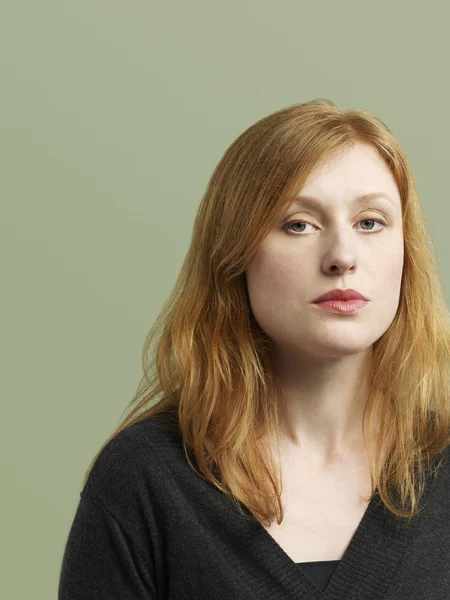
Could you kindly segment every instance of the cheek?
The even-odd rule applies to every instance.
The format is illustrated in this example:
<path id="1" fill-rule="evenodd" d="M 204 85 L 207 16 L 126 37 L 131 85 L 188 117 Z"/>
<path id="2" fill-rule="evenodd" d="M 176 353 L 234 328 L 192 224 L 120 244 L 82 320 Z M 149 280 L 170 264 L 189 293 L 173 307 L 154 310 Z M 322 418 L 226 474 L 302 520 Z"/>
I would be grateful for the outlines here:
<path id="1" fill-rule="evenodd" d="M 391 324 L 397 313 L 399 308 L 403 269 L 403 252 L 396 251 L 382 257 L 378 264 L 376 269 L 372 272 L 372 280 L 376 283 L 374 287 L 374 297 L 376 300 L 373 305 L 373 314 L 377 313 L 378 322 L 378 326 L 385 330 Z"/>
<path id="2" fill-rule="evenodd" d="M 307 282 L 307 264 L 311 264 L 300 260 L 294 256 L 292 252 L 288 254 L 266 255 L 262 253 L 255 258 L 248 270 L 247 279 L 249 286 L 249 291 L 255 294 L 266 293 L 275 303 L 277 296 L 286 301 L 292 293 L 298 296 L 299 290 L 304 289 Z"/>
<path id="3" fill-rule="evenodd" d="M 384 274 L 381 279 L 386 287 L 386 291 L 391 291 L 400 292 L 401 283 L 403 271 L 404 257 L 403 248 L 399 251 L 390 253 L 384 256 L 383 265 L 379 268 L 382 268 Z"/>
<path id="4" fill-rule="evenodd" d="M 305 289 L 308 290 L 310 280 L 298 258 L 293 257 L 292 253 L 281 256 L 281 254 L 265 256 L 261 253 L 247 269 L 247 281 L 250 305 L 253 314 L 262 329 L 270 336 L 274 335 L 280 330 L 290 314 L 297 314 L 299 319 L 301 313 L 301 308 L 305 301 Z"/>
<path id="5" fill-rule="evenodd" d="M 361 270 L 367 272 L 368 277 L 368 281 L 372 282 L 376 289 L 384 288 L 386 293 L 389 294 L 395 290 L 400 288 L 403 271 L 404 257 L 404 245 L 402 236 L 395 232 L 392 236 L 386 238 L 382 244 L 377 244 L 376 249 L 369 252 L 365 255 L 361 266 Z"/>

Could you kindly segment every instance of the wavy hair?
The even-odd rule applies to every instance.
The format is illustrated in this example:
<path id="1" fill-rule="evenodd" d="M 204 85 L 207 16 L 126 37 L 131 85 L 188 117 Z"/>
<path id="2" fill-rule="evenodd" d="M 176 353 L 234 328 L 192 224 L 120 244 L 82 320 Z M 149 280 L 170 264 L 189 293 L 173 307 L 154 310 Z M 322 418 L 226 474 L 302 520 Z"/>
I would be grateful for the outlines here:
<path id="1" fill-rule="evenodd" d="M 450 409 L 448 380 L 450 348 L 450 320 L 433 241 L 429 235 L 415 180 L 407 156 L 388 127 L 378 118 L 366 110 L 340 109 L 331 101 L 321 98 L 293 105 L 262 118 L 245 130 L 226 150 L 210 178 L 196 216 L 191 243 L 174 287 L 145 340 L 142 361 L 144 373 L 136 392 L 125 410 L 130 410 L 93 459 L 85 475 L 83 487 L 101 450 L 118 432 L 157 414 L 171 410 L 177 411 L 186 459 L 193 471 L 229 496 L 239 506 L 240 501 L 260 523 L 269 526 L 274 520 L 280 525 L 284 515 L 280 455 L 277 464 L 272 452 L 266 453 L 261 441 L 275 435 L 279 445 L 279 408 L 284 396 L 271 361 L 272 341 L 253 318 L 247 289 L 246 270 L 263 238 L 277 223 L 314 168 L 333 153 L 359 142 L 371 144 L 379 152 L 395 178 L 401 198 L 404 236 L 404 261 L 399 308 L 389 328 L 373 345 L 370 390 L 365 407 L 371 424 L 375 410 L 380 410 L 381 418 L 377 436 L 371 431 L 366 443 L 372 487 L 393 515 L 411 520 L 418 512 L 431 459 L 442 458 L 432 471 L 435 475 L 443 459 L 441 454 L 450 444 Z M 395 439 L 382 465 L 377 462 L 386 439 Z"/>

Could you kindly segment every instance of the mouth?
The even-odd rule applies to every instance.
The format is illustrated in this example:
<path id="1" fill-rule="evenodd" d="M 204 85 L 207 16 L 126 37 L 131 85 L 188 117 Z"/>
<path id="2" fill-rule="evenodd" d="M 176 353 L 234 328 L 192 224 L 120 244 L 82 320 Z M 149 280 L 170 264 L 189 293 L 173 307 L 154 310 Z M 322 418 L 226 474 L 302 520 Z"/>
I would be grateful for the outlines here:
<path id="1" fill-rule="evenodd" d="M 353 289 L 334 289 L 323 294 L 315 299 L 314 303 L 318 303 L 326 301 L 341 301 L 360 300 L 369 301 L 369 299 L 364 296 L 359 292 Z"/>

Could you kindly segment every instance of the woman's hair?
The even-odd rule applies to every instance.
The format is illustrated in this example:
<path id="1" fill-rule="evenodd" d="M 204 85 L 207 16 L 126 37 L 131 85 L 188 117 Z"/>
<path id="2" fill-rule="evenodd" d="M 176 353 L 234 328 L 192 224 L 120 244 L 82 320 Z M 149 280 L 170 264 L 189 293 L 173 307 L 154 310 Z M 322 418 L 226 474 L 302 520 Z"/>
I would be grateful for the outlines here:
<path id="1" fill-rule="evenodd" d="M 370 392 L 365 406 L 370 422 L 378 409 L 382 419 L 376 437 L 369 434 L 367 447 L 373 493 L 377 490 L 385 506 L 397 517 L 415 517 L 425 485 L 425 465 L 437 456 L 442 464 L 442 453 L 450 444 L 450 405 L 448 380 L 450 348 L 450 318 L 434 248 L 409 161 L 393 134 L 379 118 L 364 110 L 338 108 L 333 102 L 320 98 L 309 102 L 293 105 L 262 118 L 242 133 L 227 149 L 212 174 L 196 216 L 191 243 L 174 288 L 145 340 L 142 360 L 144 376 L 126 409 L 132 409 L 94 457 L 84 477 L 83 487 L 96 460 L 104 446 L 122 430 L 159 413 L 174 410 L 178 415 L 185 456 L 191 468 L 238 504 L 242 503 L 261 524 L 282 523 L 284 512 L 281 496 L 281 469 L 279 452 L 276 466 L 272 452 L 265 453 L 261 441 L 275 436 L 279 445 L 279 408 L 284 399 L 283 390 L 272 366 L 272 342 L 252 315 L 245 272 L 264 237 L 275 227 L 316 166 L 330 156 L 360 141 L 376 148 L 395 178 L 401 198 L 404 240 L 404 263 L 399 307 L 391 326 L 373 345 Z M 383 465 L 376 462 L 386 439 L 394 439 Z M 209 449 L 205 445 L 206 438 L 213 443 Z"/>

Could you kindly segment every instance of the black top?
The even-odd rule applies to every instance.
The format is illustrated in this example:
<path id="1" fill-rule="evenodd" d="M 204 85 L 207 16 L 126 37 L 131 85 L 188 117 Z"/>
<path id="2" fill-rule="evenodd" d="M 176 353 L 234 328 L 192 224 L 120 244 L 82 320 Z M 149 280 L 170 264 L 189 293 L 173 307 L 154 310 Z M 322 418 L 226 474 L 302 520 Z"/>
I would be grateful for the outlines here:
<path id="1" fill-rule="evenodd" d="M 322 561 L 304 562 L 296 563 L 317 587 L 322 591 L 324 590 L 332 575 L 340 561 L 338 559 L 333 561 Z"/>
<path id="2" fill-rule="evenodd" d="M 450 600 L 450 478 L 448 449 L 436 480 L 428 479 L 421 505 L 424 509 L 407 530 L 395 527 L 377 493 L 373 496 L 345 552 L 332 573 L 322 564 L 323 580 L 314 576 L 317 566 L 295 563 L 261 524 L 243 518 L 230 498 L 195 473 L 189 465 L 183 450 L 176 410 L 146 419 L 119 433 L 103 449 L 94 465 L 80 499 L 69 533 L 62 561 L 58 595 L 59 600 L 279 600 Z M 243 512 L 251 517 L 250 512 L 241 504 Z"/>

